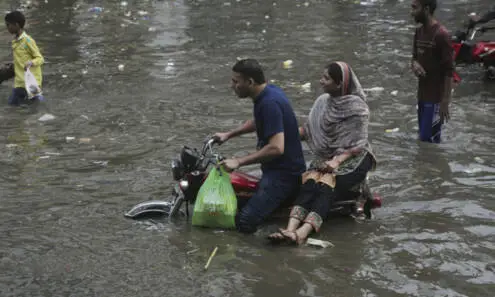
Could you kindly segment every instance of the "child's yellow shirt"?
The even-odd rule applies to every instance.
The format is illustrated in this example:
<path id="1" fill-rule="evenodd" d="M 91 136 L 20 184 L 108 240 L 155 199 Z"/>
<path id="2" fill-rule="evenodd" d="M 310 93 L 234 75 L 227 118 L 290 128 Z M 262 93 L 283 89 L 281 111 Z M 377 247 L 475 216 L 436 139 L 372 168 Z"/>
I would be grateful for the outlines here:
<path id="1" fill-rule="evenodd" d="M 33 65 L 30 67 L 30 71 L 32 72 L 38 83 L 41 89 L 42 81 L 42 73 L 41 66 L 44 62 L 44 59 L 38 48 L 34 39 L 30 36 L 24 32 L 20 36 L 12 41 L 13 59 L 14 64 L 15 78 L 14 87 L 16 88 L 20 87 L 25 88 L 24 69 L 25 65 L 28 61 L 32 61 Z"/>

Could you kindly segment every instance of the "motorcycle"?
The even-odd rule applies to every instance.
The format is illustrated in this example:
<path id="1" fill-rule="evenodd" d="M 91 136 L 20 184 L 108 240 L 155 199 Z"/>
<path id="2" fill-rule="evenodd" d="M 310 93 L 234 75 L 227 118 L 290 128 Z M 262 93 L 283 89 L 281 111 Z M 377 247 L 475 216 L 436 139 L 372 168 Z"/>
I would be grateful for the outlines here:
<path id="1" fill-rule="evenodd" d="M 180 214 L 189 217 L 189 205 L 194 203 L 199 190 L 208 175 L 208 169 L 210 165 L 214 166 L 224 159 L 221 155 L 214 151 L 214 145 L 219 143 L 218 138 L 213 137 L 206 140 L 200 151 L 186 146 L 183 147 L 177 159 L 174 159 L 171 163 L 173 178 L 176 182 L 173 188 L 171 200 L 154 200 L 142 202 L 136 205 L 123 215 L 129 218 L 136 219 L 148 215 L 168 215 L 170 219 Z M 331 213 L 338 213 L 349 216 L 358 217 L 363 215 L 370 220 L 372 215 L 370 210 L 381 207 L 382 201 L 379 196 L 372 196 L 366 179 L 363 183 L 359 185 L 352 191 L 352 195 L 334 203 L 331 208 Z M 239 171 L 233 171 L 230 175 L 231 182 L 237 197 L 239 209 L 248 201 L 256 191 L 260 178 L 254 174 L 250 174 Z M 271 216 L 276 217 L 288 217 L 292 205 L 296 197 L 291 197 Z M 185 204 L 184 211 L 180 208 Z"/>
<path id="2" fill-rule="evenodd" d="M 466 31 L 457 31 L 452 37 L 452 43 L 454 54 L 454 60 L 456 65 L 463 64 L 467 65 L 480 64 L 484 67 L 486 77 L 490 79 L 495 78 L 495 41 L 478 41 L 474 42 L 475 37 L 492 30 L 495 30 L 495 27 L 486 27 L 486 26 L 471 28 L 468 25 Z M 454 73 L 454 82 L 459 83 L 461 80 L 460 76 L 456 73 Z"/>

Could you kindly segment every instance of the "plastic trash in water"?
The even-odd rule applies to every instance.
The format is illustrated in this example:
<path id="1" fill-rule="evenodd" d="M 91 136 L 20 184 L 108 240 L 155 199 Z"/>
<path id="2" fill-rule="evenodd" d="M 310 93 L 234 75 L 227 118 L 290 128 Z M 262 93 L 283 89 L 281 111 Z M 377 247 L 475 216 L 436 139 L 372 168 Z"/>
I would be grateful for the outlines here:
<path id="1" fill-rule="evenodd" d="M 307 245 L 320 247 L 325 248 L 330 247 L 334 247 L 334 245 L 330 242 L 312 238 L 308 238 L 306 242 Z"/>
<path id="2" fill-rule="evenodd" d="M 305 2 L 304 5 L 306 7 L 310 6 L 309 5 L 309 2 Z"/>
<path id="3" fill-rule="evenodd" d="M 156 30 L 156 28 L 154 27 L 149 27 L 148 30 L 150 32 L 155 32 Z"/>
<path id="4" fill-rule="evenodd" d="M 119 64 L 121 65 L 118 65 L 118 69 L 119 71 L 123 71 L 125 67 L 123 64 Z"/>
<path id="5" fill-rule="evenodd" d="M 307 83 L 306 83 L 302 85 L 301 86 L 301 90 L 305 92 L 310 92 L 311 90 L 311 83 L 309 82 Z"/>
<path id="6" fill-rule="evenodd" d="M 148 15 L 148 12 L 147 11 L 143 11 L 141 10 L 137 12 L 139 14 L 137 15 L 144 16 Z"/>
<path id="7" fill-rule="evenodd" d="M 66 142 L 70 142 L 75 140 L 75 137 L 70 136 L 66 136 Z"/>
<path id="8" fill-rule="evenodd" d="M 478 157 L 475 157 L 474 160 L 479 163 L 483 164 L 485 162 L 482 158 Z"/>
<path id="9" fill-rule="evenodd" d="M 392 97 L 393 96 L 397 96 L 398 95 L 398 91 L 396 90 L 395 90 L 391 92 Z"/>
<path id="10" fill-rule="evenodd" d="M 399 128 L 395 127 L 397 128 L 387 129 L 384 131 L 387 133 L 392 133 L 400 131 L 399 130 Z"/>
<path id="11" fill-rule="evenodd" d="M 282 64 L 284 69 L 288 69 L 292 68 L 293 62 L 293 61 L 289 59 L 289 60 L 284 61 Z"/>
<path id="12" fill-rule="evenodd" d="M 80 138 L 79 141 L 80 144 L 87 144 L 91 142 L 91 138 Z"/>
<path id="13" fill-rule="evenodd" d="M 384 88 L 382 87 L 373 87 L 371 88 L 365 88 L 364 91 L 367 92 L 376 93 L 383 92 L 384 90 Z"/>
<path id="14" fill-rule="evenodd" d="M 126 1 L 122 1 L 120 4 L 121 6 L 126 7 L 128 4 L 128 2 Z"/>
<path id="15" fill-rule="evenodd" d="M 101 13 L 103 10 L 103 8 L 101 7 L 91 7 L 93 8 L 89 8 L 88 11 L 89 12 L 97 13 Z"/>
<path id="16" fill-rule="evenodd" d="M 42 122 L 50 121 L 55 119 L 55 116 L 51 114 L 45 114 L 41 116 L 38 120 Z"/>
<path id="17" fill-rule="evenodd" d="M 270 19 L 270 16 L 269 15 L 265 15 L 265 19 Z"/>

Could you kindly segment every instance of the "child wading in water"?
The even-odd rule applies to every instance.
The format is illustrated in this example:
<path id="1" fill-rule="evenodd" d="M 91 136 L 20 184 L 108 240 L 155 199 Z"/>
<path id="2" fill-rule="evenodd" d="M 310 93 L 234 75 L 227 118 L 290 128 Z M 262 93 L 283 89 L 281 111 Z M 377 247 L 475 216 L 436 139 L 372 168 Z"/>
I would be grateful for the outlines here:
<path id="1" fill-rule="evenodd" d="M 24 31 L 25 19 L 24 15 L 18 11 L 9 12 L 5 17 L 5 21 L 8 32 L 14 35 L 14 39 L 12 40 L 13 60 L 15 76 L 14 88 L 12 93 L 8 100 L 9 105 L 18 105 L 28 103 L 35 100 L 43 100 L 41 95 L 34 96 L 33 98 L 28 98 L 28 93 L 25 87 L 25 72 L 28 68 L 32 72 L 40 88 L 42 84 L 42 73 L 41 66 L 44 62 L 44 59 L 37 46 L 35 40 Z"/>

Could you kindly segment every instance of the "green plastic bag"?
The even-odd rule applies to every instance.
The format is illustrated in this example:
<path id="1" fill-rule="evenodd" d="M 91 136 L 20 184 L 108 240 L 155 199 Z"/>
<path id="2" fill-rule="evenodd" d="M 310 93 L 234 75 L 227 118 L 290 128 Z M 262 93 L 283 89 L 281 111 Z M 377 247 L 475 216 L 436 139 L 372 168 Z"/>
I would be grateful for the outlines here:
<path id="1" fill-rule="evenodd" d="M 213 167 L 198 193 L 194 208 L 194 211 L 192 219 L 192 225 L 199 226 L 217 228 L 235 228 L 235 218 L 237 210 L 237 199 L 231 183 L 230 176 L 223 167 Z"/>

